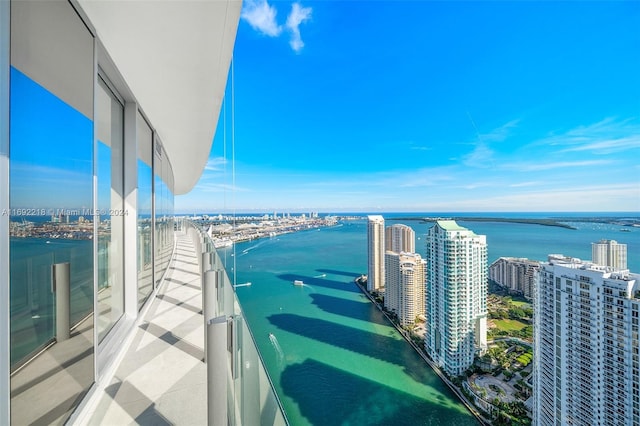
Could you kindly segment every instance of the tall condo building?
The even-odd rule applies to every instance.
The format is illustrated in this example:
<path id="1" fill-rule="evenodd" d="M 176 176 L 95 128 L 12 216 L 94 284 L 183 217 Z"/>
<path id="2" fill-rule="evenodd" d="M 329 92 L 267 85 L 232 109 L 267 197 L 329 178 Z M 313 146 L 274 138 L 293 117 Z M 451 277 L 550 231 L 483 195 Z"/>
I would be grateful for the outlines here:
<path id="1" fill-rule="evenodd" d="M 385 298 L 384 300 L 386 309 L 396 313 L 398 317 L 399 322 L 404 326 L 413 324 L 418 315 L 424 315 L 425 311 L 425 284 L 426 260 L 421 258 L 419 254 L 413 253 L 386 251 L 385 256 Z"/>
<path id="2" fill-rule="evenodd" d="M 370 215 L 368 218 L 367 232 L 368 236 L 368 270 L 367 289 L 369 292 L 382 290 L 385 286 L 384 279 L 385 275 L 384 270 L 384 257 L 385 239 L 384 218 L 379 215 Z"/>
<path id="3" fill-rule="evenodd" d="M 627 269 L 627 245 L 618 243 L 614 240 L 607 240 L 603 239 L 596 243 L 592 243 L 592 262 L 598 265 L 609 266 L 619 269 Z"/>
<path id="4" fill-rule="evenodd" d="M 426 304 L 427 330 L 425 341 L 425 348 L 432 359 L 450 375 L 456 376 L 461 374 L 473 364 L 476 352 L 486 350 L 487 288 L 487 251 L 486 236 L 478 235 L 450 220 L 437 221 L 427 234 L 427 271 Z"/>
<path id="5" fill-rule="evenodd" d="M 415 252 L 415 231 L 410 227 L 403 224 L 395 224 L 385 229 L 385 250 L 398 253 L 402 252 L 413 253 Z"/>
<path id="6" fill-rule="evenodd" d="M 489 268 L 489 279 L 493 281 L 497 284 L 509 290 L 510 293 L 519 294 L 528 299 L 533 299 L 536 276 L 536 273 L 539 268 L 539 262 L 523 258 L 501 257 L 492 263 Z"/>
<path id="7" fill-rule="evenodd" d="M 539 426 L 556 425 L 640 425 L 640 380 L 639 339 L 640 275 L 623 270 L 550 254 L 547 263 L 542 263 L 538 278 L 535 303 L 534 341 L 535 345 L 533 374 L 534 382 L 534 401 L 533 422 Z"/>

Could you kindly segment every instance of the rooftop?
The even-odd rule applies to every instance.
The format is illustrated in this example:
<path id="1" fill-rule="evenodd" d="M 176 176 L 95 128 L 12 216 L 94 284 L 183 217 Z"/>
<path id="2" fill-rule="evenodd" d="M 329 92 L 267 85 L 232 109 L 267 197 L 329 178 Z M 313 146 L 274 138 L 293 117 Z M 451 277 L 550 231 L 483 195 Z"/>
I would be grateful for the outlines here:
<path id="1" fill-rule="evenodd" d="M 443 229 L 449 231 L 468 231 L 468 229 L 463 227 L 459 225 L 453 220 L 439 220 L 435 223 Z"/>

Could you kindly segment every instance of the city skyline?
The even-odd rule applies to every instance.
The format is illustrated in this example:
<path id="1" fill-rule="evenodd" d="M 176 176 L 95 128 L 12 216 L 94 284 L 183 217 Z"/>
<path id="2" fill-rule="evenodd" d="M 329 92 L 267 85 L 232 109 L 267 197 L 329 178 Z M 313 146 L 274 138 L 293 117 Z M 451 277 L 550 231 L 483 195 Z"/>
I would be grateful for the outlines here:
<path id="1" fill-rule="evenodd" d="M 279 2 L 249 1 L 244 4 L 234 54 L 235 131 L 231 130 L 231 104 L 227 101 L 205 172 L 192 194 L 176 197 L 176 211 L 320 211 L 640 211 L 640 169 L 633 159 L 640 155 L 640 58 L 632 53 L 640 42 L 635 26 L 640 19 L 640 10 L 635 2 L 469 2 L 366 2 Z M 232 179 L 231 133 L 235 133 L 235 183 Z"/>

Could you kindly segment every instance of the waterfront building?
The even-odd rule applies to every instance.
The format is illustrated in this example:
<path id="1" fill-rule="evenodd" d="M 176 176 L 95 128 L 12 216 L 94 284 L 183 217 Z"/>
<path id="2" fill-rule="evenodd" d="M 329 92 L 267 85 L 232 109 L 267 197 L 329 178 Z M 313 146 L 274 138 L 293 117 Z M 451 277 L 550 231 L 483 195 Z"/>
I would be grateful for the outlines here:
<path id="1" fill-rule="evenodd" d="M 386 309 L 396 314 L 401 325 L 408 326 L 414 324 L 417 316 L 425 314 L 425 284 L 426 262 L 419 254 L 413 253 L 386 251 L 385 256 L 385 293 L 384 304 Z"/>
<path id="2" fill-rule="evenodd" d="M 402 224 L 395 224 L 385 229 L 385 251 L 392 251 L 398 253 L 404 252 L 409 253 L 415 253 L 415 231 L 409 226 Z"/>
<path id="3" fill-rule="evenodd" d="M 533 298 L 537 270 L 539 269 L 539 262 L 530 260 L 525 258 L 501 257 L 492 263 L 489 268 L 489 279 L 493 281 L 513 294 L 521 295 L 530 300 Z"/>
<path id="4" fill-rule="evenodd" d="M 617 269 L 627 269 L 627 245 L 619 243 L 614 240 L 609 240 L 603 239 L 596 243 L 592 243 L 592 262 L 599 265 L 606 266 L 610 266 Z"/>
<path id="5" fill-rule="evenodd" d="M 368 215 L 367 234 L 368 241 L 367 246 L 368 269 L 367 288 L 368 292 L 382 290 L 385 286 L 384 280 L 385 276 L 384 269 L 385 238 L 384 219 L 381 215 Z"/>
<path id="6" fill-rule="evenodd" d="M 487 245 L 485 236 L 476 234 L 451 220 L 440 220 L 427 232 L 427 245 L 426 328 L 425 349 L 434 362 L 450 375 L 455 376 L 460 375 L 473 364 L 475 355 L 486 351 L 487 317 Z"/>
<path id="7" fill-rule="evenodd" d="M 123 393 L 135 398 L 137 407 L 129 412 L 118 405 L 120 424 L 143 422 L 176 423 L 159 412 L 186 395 L 172 386 L 191 381 L 191 371 L 202 377 L 202 347 L 175 337 L 187 310 L 182 310 L 159 329 L 147 328 L 146 314 L 165 301 L 155 296 L 168 285 L 167 274 L 179 274 L 170 265 L 177 260 L 177 252 L 189 257 L 187 267 L 197 271 L 200 237 L 173 232 L 181 224 L 174 219 L 174 195 L 189 193 L 202 174 L 210 152 L 225 89 L 242 3 L 234 1 L 161 2 L 66 0 L 32 1 L 0 0 L 0 212 L 0 395 L 0 424 L 85 424 L 108 385 L 110 405 Z M 145 348 L 136 355 L 149 361 L 140 374 L 144 387 L 132 388 L 129 381 L 110 382 L 137 333 L 144 333 Z M 242 362 L 243 369 L 231 375 L 225 340 L 220 342 L 224 355 L 216 365 L 229 374 L 239 387 L 247 368 L 260 365 L 257 356 Z M 225 379 L 212 384 L 229 399 L 216 407 L 234 407 L 245 417 L 242 400 L 226 393 L 229 383 Z M 189 271 L 190 302 L 175 300 L 174 308 L 200 300 L 200 272 Z M 181 402 L 191 411 L 182 416 L 190 418 L 192 406 L 206 407 L 206 396 L 196 401 L 194 394 L 202 395 L 201 380 Z M 158 357 L 167 363 L 161 375 L 146 369 Z M 257 424 L 230 413 L 221 424 Z M 260 418 L 276 420 L 278 409 L 271 399 L 268 413 Z M 204 330 L 203 311 L 194 307 L 198 325 Z M 244 396 L 257 389 L 258 382 L 242 387 Z M 152 334 L 172 337 L 164 342 Z"/>
<path id="8" fill-rule="evenodd" d="M 640 276 L 625 269 L 614 268 L 559 255 L 550 255 L 547 262 L 542 263 L 538 276 L 534 308 L 534 364 L 533 368 L 534 394 L 533 422 L 539 426 L 564 425 L 640 425 L 640 362 L 639 346 Z"/>

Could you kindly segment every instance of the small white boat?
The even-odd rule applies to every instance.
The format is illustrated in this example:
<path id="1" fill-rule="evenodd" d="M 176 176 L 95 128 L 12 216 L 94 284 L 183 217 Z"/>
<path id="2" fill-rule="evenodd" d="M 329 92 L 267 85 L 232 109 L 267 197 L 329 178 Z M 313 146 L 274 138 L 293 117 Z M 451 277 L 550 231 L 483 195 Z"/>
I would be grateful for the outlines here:
<path id="1" fill-rule="evenodd" d="M 294 280 L 293 285 L 298 286 L 304 286 L 304 282 L 301 280 Z"/>

